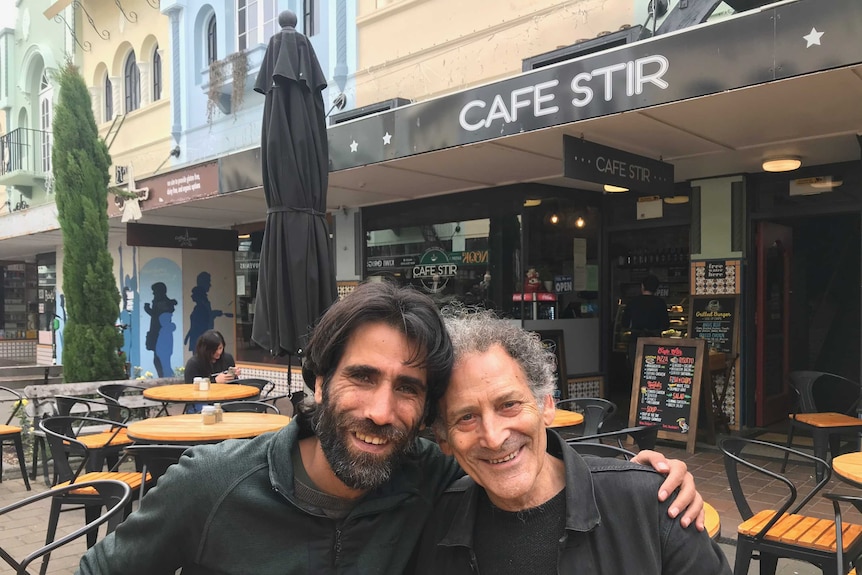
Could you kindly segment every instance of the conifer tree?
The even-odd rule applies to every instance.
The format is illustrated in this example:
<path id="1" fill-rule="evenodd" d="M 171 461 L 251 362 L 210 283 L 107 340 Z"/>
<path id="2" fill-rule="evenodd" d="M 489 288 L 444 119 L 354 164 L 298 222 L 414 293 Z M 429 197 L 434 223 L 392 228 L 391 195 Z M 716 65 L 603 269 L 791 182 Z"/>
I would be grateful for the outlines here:
<path id="1" fill-rule="evenodd" d="M 123 362 L 117 351 L 122 345 L 122 336 L 115 327 L 119 309 L 120 296 L 113 273 L 113 263 L 108 248 L 107 196 L 111 161 L 105 144 L 98 134 L 86 85 L 77 68 L 68 62 L 59 73 L 59 101 L 54 112 L 52 161 L 59 221 L 63 236 L 63 291 L 65 295 L 67 318 L 64 331 L 62 360 L 66 382 L 113 380 L 123 378 Z"/>

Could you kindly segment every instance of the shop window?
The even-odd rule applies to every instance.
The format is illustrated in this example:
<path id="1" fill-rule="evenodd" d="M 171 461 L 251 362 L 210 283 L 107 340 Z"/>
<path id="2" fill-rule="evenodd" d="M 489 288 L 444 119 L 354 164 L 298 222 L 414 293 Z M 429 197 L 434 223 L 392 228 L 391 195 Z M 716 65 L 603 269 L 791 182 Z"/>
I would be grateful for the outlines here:
<path id="1" fill-rule="evenodd" d="M 273 34 L 279 29 L 277 21 L 278 11 L 278 0 L 237 0 L 237 18 L 238 46 L 239 50 L 246 50 L 258 44 L 266 43 Z"/>
<path id="2" fill-rule="evenodd" d="M 124 68 L 125 106 L 125 112 L 128 113 L 138 109 L 140 106 L 141 95 L 140 82 L 140 72 L 136 62 L 136 58 L 133 50 L 127 57 Z"/>
<path id="3" fill-rule="evenodd" d="M 106 71 L 104 82 L 104 121 L 106 122 L 112 120 L 114 116 L 113 87 L 111 81 Z"/>
<path id="4" fill-rule="evenodd" d="M 162 85 L 162 63 L 158 45 L 156 45 L 153 51 L 152 62 L 152 99 L 154 102 L 161 99 Z"/>
<path id="5" fill-rule="evenodd" d="M 214 13 L 208 20 L 206 28 L 206 62 L 208 66 L 218 60 L 217 39 L 217 21 Z"/>
<path id="6" fill-rule="evenodd" d="M 320 12 L 319 0 L 303 0 L 303 31 L 308 37 L 316 35 L 319 31 L 319 10 Z"/>

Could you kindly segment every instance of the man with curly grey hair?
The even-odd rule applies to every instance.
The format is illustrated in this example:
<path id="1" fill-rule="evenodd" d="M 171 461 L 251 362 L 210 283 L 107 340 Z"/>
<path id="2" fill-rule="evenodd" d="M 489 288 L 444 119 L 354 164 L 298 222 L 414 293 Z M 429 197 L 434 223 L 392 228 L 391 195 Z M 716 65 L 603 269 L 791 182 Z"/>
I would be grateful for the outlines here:
<path id="1" fill-rule="evenodd" d="M 452 454 L 469 476 L 457 481 L 443 495 L 425 529 L 414 559 L 416 573 L 529 573 L 535 575 L 564 573 L 729 574 L 731 570 L 722 551 L 705 533 L 682 527 L 668 516 L 668 501 L 660 502 L 653 496 L 662 478 L 650 468 L 622 460 L 581 457 L 548 427 L 554 419 L 553 355 L 544 349 L 537 335 L 483 312 L 446 321 L 456 357 L 448 389 L 439 403 L 439 415 L 433 426 L 443 453 Z"/>

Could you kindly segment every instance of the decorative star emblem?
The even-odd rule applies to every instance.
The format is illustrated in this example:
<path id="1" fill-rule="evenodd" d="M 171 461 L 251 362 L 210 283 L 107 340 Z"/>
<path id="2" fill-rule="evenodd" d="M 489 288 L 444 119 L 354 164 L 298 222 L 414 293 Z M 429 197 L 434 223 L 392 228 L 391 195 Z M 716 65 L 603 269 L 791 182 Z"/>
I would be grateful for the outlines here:
<path id="1" fill-rule="evenodd" d="M 351 153 L 353 153 L 357 152 L 358 148 L 358 143 L 354 140 L 353 140 L 350 145 L 350 149 Z"/>
<path id="2" fill-rule="evenodd" d="M 803 36 L 803 39 L 807 42 L 806 48 L 809 48 L 814 45 L 821 46 L 821 39 L 825 32 L 817 32 L 816 28 L 812 28 L 811 32 L 807 35 Z"/>
<path id="3" fill-rule="evenodd" d="M 383 141 L 383 145 L 390 145 L 391 141 L 392 135 L 388 133 L 388 130 L 382 137 Z"/>

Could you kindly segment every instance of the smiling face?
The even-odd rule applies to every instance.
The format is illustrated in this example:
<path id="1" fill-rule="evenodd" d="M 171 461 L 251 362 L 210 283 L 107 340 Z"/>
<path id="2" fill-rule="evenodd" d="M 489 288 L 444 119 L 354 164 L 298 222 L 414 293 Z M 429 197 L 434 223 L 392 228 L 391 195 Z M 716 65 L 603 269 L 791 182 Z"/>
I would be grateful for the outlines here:
<path id="1" fill-rule="evenodd" d="M 332 379 L 326 384 L 318 376 L 315 388 L 315 399 L 323 408 L 315 431 L 328 466 L 339 480 L 350 489 L 368 491 L 388 481 L 392 471 L 413 442 L 420 427 L 427 391 L 426 370 L 409 363 L 415 355 L 409 341 L 401 332 L 383 323 L 372 323 L 355 330 L 348 342 Z"/>
<path id="2" fill-rule="evenodd" d="M 480 485 L 485 488 L 492 502 L 501 509 L 515 511 L 536 507 L 555 496 L 564 486 L 562 462 L 546 454 L 547 437 L 545 429 L 554 419 L 554 404 L 550 395 L 544 397 L 542 411 L 532 393 L 523 370 L 498 344 L 486 351 L 467 353 L 456 361 L 448 389 L 440 405 L 447 437 L 439 442 L 444 452 L 454 455 L 461 467 Z"/>

